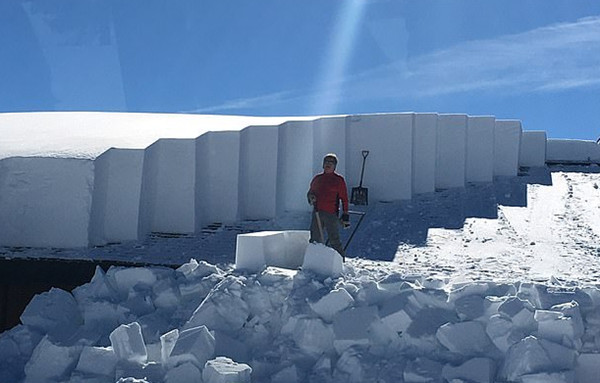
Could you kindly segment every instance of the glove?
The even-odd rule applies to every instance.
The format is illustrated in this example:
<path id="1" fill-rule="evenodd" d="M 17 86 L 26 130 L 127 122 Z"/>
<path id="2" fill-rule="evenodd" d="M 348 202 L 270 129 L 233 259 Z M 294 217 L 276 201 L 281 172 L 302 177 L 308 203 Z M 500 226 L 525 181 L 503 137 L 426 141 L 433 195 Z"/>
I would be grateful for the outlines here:
<path id="1" fill-rule="evenodd" d="M 307 199 L 309 204 L 311 205 L 315 205 L 316 201 L 316 196 L 313 192 L 309 192 L 308 194 L 307 192 Z"/>
<path id="2" fill-rule="evenodd" d="M 350 225 L 350 219 L 349 214 L 345 213 L 343 213 L 341 217 L 341 221 L 344 228 L 348 228 Z"/>

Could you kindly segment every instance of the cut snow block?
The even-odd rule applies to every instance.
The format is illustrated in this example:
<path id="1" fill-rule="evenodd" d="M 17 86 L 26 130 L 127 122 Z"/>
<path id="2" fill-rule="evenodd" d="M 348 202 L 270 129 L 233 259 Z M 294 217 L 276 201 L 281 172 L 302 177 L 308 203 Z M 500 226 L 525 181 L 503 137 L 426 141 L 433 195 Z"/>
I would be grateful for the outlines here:
<path id="1" fill-rule="evenodd" d="M 597 383 L 600 375 L 600 354 L 583 354 L 583 353 L 578 356 L 575 372 L 576 374 L 576 381 L 579 383 Z"/>
<path id="2" fill-rule="evenodd" d="M 267 266 L 273 266 L 293 269 L 297 269 L 303 264 L 304 256 L 310 235 L 309 231 L 266 231 L 253 233 L 241 234 L 237 235 L 236 252 L 236 269 L 245 270 L 251 272 L 259 272 Z"/>
<path id="3" fill-rule="evenodd" d="M 299 318 L 295 323 L 292 334 L 292 338 L 297 346 L 305 353 L 309 355 L 320 355 L 328 353 L 333 350 L 334 335 L 332 326 L 323 322 L 321 319 L 315 318 Z"/>
<path id="4" fill-rule="evenodd" d="M 311 243 L 307 245 L 302 266 L 302 270 L 313 272 L 321 276 L 330 277 L 337 277 L 341 275 L 343 270 L 343 263 L 342 256 L 337 251 L 322 244 L 316 243 Z"/>
<path id="5" fill-rule="evenodd" d="M 436 189 L 461 188 L 465 187 L 466 171 L 466 139 L 467 119 L 467 115 L 461 115 L 441 114 L 438 118 L 437 141 L 436 170 Z"/>
<path id="6" fill-rule="evenodd" d="M 24 370 L 26 377 L 24 383 L 53 382 L 61 382 L 69 378 L 77 363 L 82 348 L 81 346 L 65 347 L 56 345 L 49 340 L 48 337 L 44 337 L 35 348 L 29 360 L 26 364 Z"/>
<path id="7" fill-rule="evenodd" d="M 466 321 L 468 322 L 448 323 L 443 325 L 436 331 L 436 337 L 440 343 L 452 352 L 467 356 L 471 356 L 484 355 L 490 352 L 494 347 L 486 332 L 484 325 L 482 323 L 474 321 Z"/>
<path id="8" fill-rule="evenodd" d="M 520 120 L 496 120 L 494 134 L 494 176 L 508 176 L 513 177 L 518 175 L 519 162 L 519 158 L 522 129 Z"/>
<path id="9" fill-rule="evenodd" d="M 545 131 L 522 131 L 521 144 L 519 159 L 519 166 L 532 167 L 544 167 L 546 163 L 546 148 L 547 136 Z"/>
<path id="10" fill-rule="evenodd" d="M 262 219 L 270 219 L 276 216 L 277 161 L 278 157 L 278 126 L 249 126 L 241 131 L 239 178 L 239 206 L 240 218 L 245 220 Z M 308 190 L 308 185 L 304 189 Z"/>
<path id="11" fill-rule="evenodd" d="M 92 189 L 94 180 L 93 161 L 77 159 L 43 158 L 8 158 L 0 160 L 0 246 L 55 247 L 88 247 L 90 213 L 92 201 Z"/>
<path id="12" fill-rule="evenodd" d="M 351 188 L 359 185 L 363 160 L 362 151 L 368 149 L 370 153 L 366 161 L 363 186 L 369 188 L 369 198 L 372 202 L 401 200 L 412 199 L 412 157 L 413 129 L 414 113 L 398 114 L 358 115 L 349 117 L 349 122 L 346 140 L 346 156 L 347 160 L 346 171 L 347 186 Z"/>
<path id="13" fill-rule="evenodd" d="M 349 294 L 347 290 L 343 288 L 334 289 L 317 301 L 313 303 L 309 302 L 310 308 L 323 319 L 329 322 L 331 322 L 334 316 L 339 312 L 351 306 L 354 302 L 354 298 Z"/>
<path id="14" fill-rule="evenodd" d="M 147 349 L 141 331 L 141 326 L 136 322 L 127 325 L 123 324 L 116 328 L 109 336 L 110 341 L 115 354 L 118 360 L 122 360 L 134 363 L 142 364 L 147 362 Z"/>
<path id="15" fill-rule="evenodd" d="M 370 328 L 373 323 L 379 320 L 378 309 L 376 306 L 364 306 L 360 307 L 353 307 L 336 314 L 333 321 L 334 339 L 334 346 L 338 354 L 342 354 L 348 348 L 354 346 L 365 346 L 369 344 L 370 332 Z"/>
<path id="16" fill-rule="evenodd" d="M 414 116 L 413 140 L 412 179 L 413 194 L 426 193 L 435 192 L 435 187 L 436 152 L 437 146 L 437 129 L 438 115 L 433 113 L 416 113 Z"/>
<path id="17" fill-rule="evenodd" d="M 104 245 L 108 243 L 137 240 L 138 238 L 139 212 L 144 153 L 142 149 L 119 149 L 111 148 L 94 160 L 94 184 L 90 224 L 90 245 Z"/>
<path id="18" fill-rule="evenodd" d="M 215 359 L 207 362 L 202 373 L 203 383 L 250 383 L 251 379 L 252 368 L 246 364 L 241 363 L 237 363 L 230 359 L 225 357 L 218 357 Z"/>
<path id="19" fill-rule="evenodd" d="M 313 175 L 313 121 L 289 121 L 279 126 L 278 142 L 277 179 L 277 211 L 278 215 L 288 211 L 308 211 L 312 208 L 307 202 L 306 197 L 306 193 Z"/>
<path id="20" fill-rule="evenodd" d="M 93 375 L 97 375 L 110 376 L 114 377 L 115 369 L 117 362 L 117 358 L 112 348 L 108 347 L 99 347 L 85 346 L 82 350 L 75 370 L 81 373 Z"/>
<path id="21" fill-rule="evenodd" d="M 176 365 L 186 362 L 191 362 L 201 369 L 206 362 L 214 357 L 215 347 L 215 338 L 210 332 L 206 326 L 198 326 L 181 331 L 168 360 L 170 364 Z"/>
<path id="22" fill-rule="evenodd" d="M 239 184 L 239 171 L 240 133 L 236 131 L 207 132 L 196 139 L 196 152 L 195 205 L 196 231 L 207 225 L 215 222 L 226 223 L 233 223 L 238 220 Z"/>
<path id="23" fill-rule="evenodd" d="M 442 371 L 442 375 L 445 380 L 452 383 L 455 379 L 459 381 L 465 381 L 483 383 L 494 383 L 495 379 L 496 363 L 492 359 L 480 357 L 482 358 L 473 358 L 460 365 L 455 367 L 448 364 L 443 367 Z"/>
<path id="24" fill-rule="evenodd" d="M 140 200 L 140 236 L 152 232 L 179 233 L 189 233 L 194 232 L 195 226 L 195 154 L 195 139 L 161 139 L 145 149 L 141 195 Z"/>
<path id="25" fill-rule="evenodd" d="M 600 163 L 600 146 L 595 141 L 567 139 L 547 139 L 547 145 L 546 160 L 550 163 Z"/>
<path id="26" fill-rule="evenodd" d="M 469 116 L 467 122 L 466 174 L 466 182 L 492 182 L 494 170 L 494 140 L 495 118 L 490 116 Z"/>
<path id="27" fill-rule="evenodd" d="M 326 154 L 331 153 L 335 153 L 338 158 L 338 163 L 336 170 L 339 174 L 346 175 L 347 164 L 346 155 L 347 117 L 343 116 L 338 117 L 329 117 L 317 119 L 313 123 L 313 175 L 323 171 L 323 159 Z M 308 190 L 308 184 L 303 188 Z"/>
<path id="28" fill-rule="evenodd" d="M 582 336 L 584 331 L 580 317 L 573 318 L 565 315 L 562 313 L 557 311 L 541 310 L 536 310 L 534 317 L 538 324 L 538 336 L 545 339 L 574 348 Z"/>
<path id="29" fill-rule="evenodd" d="M 83 319 L 75 299 L 69 292 L 56 288 L 51 288 L 51 290 L 35 296 L 26 307 L 20 318 L 22 323 L 28 326 L 48 335 L 52 341 L 59 342 L 67 341 L 73 334 L 83 323 Z"/>

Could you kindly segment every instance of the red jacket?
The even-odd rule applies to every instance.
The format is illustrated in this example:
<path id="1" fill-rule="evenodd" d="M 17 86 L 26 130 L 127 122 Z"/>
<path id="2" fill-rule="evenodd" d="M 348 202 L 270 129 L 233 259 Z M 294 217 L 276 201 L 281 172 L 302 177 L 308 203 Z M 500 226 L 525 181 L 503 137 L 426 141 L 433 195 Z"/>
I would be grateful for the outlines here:
<path id="1" fill-rule="evenodd" d="M 339 200 L 341 200 L 344 214 L 348 212 L 348 198 L 346 182 L 342 176 L 336 173 L 327 173 L 323 172 L 315 176 L 311 182 L 310 186 L 309 193 L 313 193 L 316 197 L 316 209 L 319 211 L 323 211 L 334 214 L 338 214 L 339 208 Z"/>

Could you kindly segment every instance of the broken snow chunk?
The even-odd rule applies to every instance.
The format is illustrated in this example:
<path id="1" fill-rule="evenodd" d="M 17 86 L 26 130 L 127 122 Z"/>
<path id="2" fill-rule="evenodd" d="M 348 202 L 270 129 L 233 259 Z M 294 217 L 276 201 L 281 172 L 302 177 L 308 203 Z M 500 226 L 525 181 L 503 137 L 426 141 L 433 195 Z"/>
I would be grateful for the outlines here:
<path id="1" fill-rule="evenodd" d="M 305 353 L 309 355 L 320 355 L 324 353 L 329 352 L 333 349 L 333 342 L 334 336 L 332 326 L 324 323 L 321 319 L 311 318 L 301 318 L 296 320 L 291 318 L 290 321 L 292 325 L 295 321 L 295 324 L 293 328 L 292 337 L 297 346 Z"/>
<path id="2" fill-rule="evenodd" d="M 434 382 L 440 382 L 443 366 L 439 362 L 424 358 L 419 357 L 414 360 L 408 362 L 403 374 L 404 382 L 409 383 Z"/>
<path id="3" fill-rule="evenodd" d="M 127 268 L 113 267 L 108 270 L 106 277 L 115 287 L 122 297 L 127 297 L 129 293 L 136 285 L 151 288 L 157 280 L 156 276 L 150 268 L 134 267 Z"/>
<path id="4" fill-rule="evenodd" d="M 128 361 L 134 363 L 147 363 L 147 349 L 142 335 L 141 326 L 136 322 L 132 323 L 127 325 L 121 325 L 112 332 L 109 337 L 113 349 L 118 359 Z"/>
<path id="5" fill-rule="evenodd" d="M 215 338 L 210 332 L 206 326 L 200 326 L 181 331 L 170 354 L 169 360 L 169 364 L 176 365 L 186 362 L 191 362 L 200 368 L 209 360 L 214 357 L 215 347 Z"/>
<path id="6" fill-rule="evenodd" d="M 160 351 L 161 357 L 161 362 L 166 363 L 172 352 L 179 337 L 179 329 L 174 329 L 164 334 L 160 337 L 161 353 Z"/>
<path id="7" fill-rule="evenodd" d="M 467 356 L 477 356 L 486 354 L 493 351 L 493 345 L 485 330 L 484 325 L 479 322 L 473 321 L 468 322 L 448 323 L 440 327 L 436 334 L 437 340 L 452 352 Z"/>
<path id="8" fill-rule="evenodd" d="M 482 358 L 473 358 L 458 366 L 453 366 L 448 364 L 443 367 L 442 371 L 442 375 L 449 383 L 456 379 L 458 380 L 465 381 L 483 383 L 494 383 L 495 378 L 496 364 L 492 359 L 480 357 Z"/>
<path id="9" fill-rule="evenodd" d="M 169 370 L 166 374 L 164 380 L 165 383 L 202 383 L 202 374 L 199 368 L 193 364 L 189 362 L 183 364 Z"/>
<path id="10" fill-rule="evenodd" d="M 600 375 L 600 354 L 580 354 L 577 359 L 576 368 L 576 375 L 578 383 L 597 383 L 598 379 Z"/>
<path id="11" fill-rule="evenodd" d="M 316 302 L 310 304 L 311 309 L 326 321 L 331 322 L 335 314 L 347 308 L 353 304 L 354 300 L 345 288 L 339 288 L 331 291 Z"/>
<path id="12" fill-rule="evenodd" d="M 79 372 L 91 375 L 109 376 L 114 377 L 116 362 L 117 364 L 117 358 L 112 348 L 108 347 L 94 347 L 88 346 L 83 348 L 75 370 Z"/>
<path id="13" fill-rule="evenodd" d="M 300 383 L 300 378 L 299 374 L 295 365 L 291 365 L 281 370 L 275 374 L 271 378 L 271 383 Z"/>
<path id="14" fill-rule="evenodd" d="M 63 343 L 69 339 L 83 323 L 83 319 L 80 312 L 76 301 L 70 293 L 58 288 L 51 288 L 51 290 L 35 296 L 26 307 L 20 318 L 22 323 L 27 326 L 31 327 L 49 336 L 53 342 Z"/>
<path id="15" fill-rule="evenodd" d="M 354 307 L 340 312 L 334 317 L 333 324 L 334 336 L 335 334 L 334 345 L 337 351 L 340 355 L 346 349 L 352 346 L 359 345 L 368 345 L 370 336 L 369 331 L 370 326 L 376 321 L 379 321 L 378 310 L 377 306 L 365 306 L 363 307 Z"/>
<path id="16" fill-rule="evenodd" d="M 316 243 L 312 243 L 307 246 L 302 267 L 302 271 L 309 271 L 323 277 L 337 277 L 341 275 L 343 271 L 342 257 L 337 251 L 322 244 Z"/>
<path id="17" fill-rule="evenodd" d="M 216 359 L 206 362 L 205 366 L 202 373 L 203 383 L 250 383 L 251 379 L 252 368 L 246 364 L 241 363 L 237 363 L 230 359 L 225 357 L 217 357 Z"/>
<path id="18" fill-rule="evenodd" d="M 540 310 L 536 310 L 534 317 L 538 324 L 538 329 L 537 334 L 542 338 L 558 343 L 562 344 L 568 347 L 575 348 L 583 334 L 583 329 L 582 324 L 575 319 L 564 315 L 563 313 L 556 311 Z"/>
<path id="19" fill-rule="evenodd" d="M 78 346 L 64 347 L 53 343 L 46 335 L 35 348 L 31 357 L 25 366 L 24 370 L 26 376 L 25 383 L 61 381 L 67 379 L 76 366 L 82 347 Z"/>

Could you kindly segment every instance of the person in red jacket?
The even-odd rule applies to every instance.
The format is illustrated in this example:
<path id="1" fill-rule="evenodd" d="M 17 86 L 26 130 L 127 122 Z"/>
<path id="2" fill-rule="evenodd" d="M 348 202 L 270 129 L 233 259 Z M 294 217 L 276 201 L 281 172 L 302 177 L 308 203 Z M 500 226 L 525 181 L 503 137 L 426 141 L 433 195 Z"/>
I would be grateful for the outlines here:
<path id="1" fill-rule="evenodd" d="M 339 210 L 339 202 L 342 201 L 342 211 L 341 222 L 344 227 L 350 226 L 348 210 L 348 196 L 346 183 L 344 177 L 335 172 L 338 161 L 337 156 L 332 153 L 328 153 L 323 160 L 323 172 L 314 176 L 310 184 L 309 192 L 307 193 L 308 203 L 314 206 L 310 231 L 310 241 L 313 242 L 325 243 L 323 229 L 327 232 L 330 246 L 344 257 L 344 252 L 340 238 L 339 231 L 340 219 L 338 218 Z"/>

